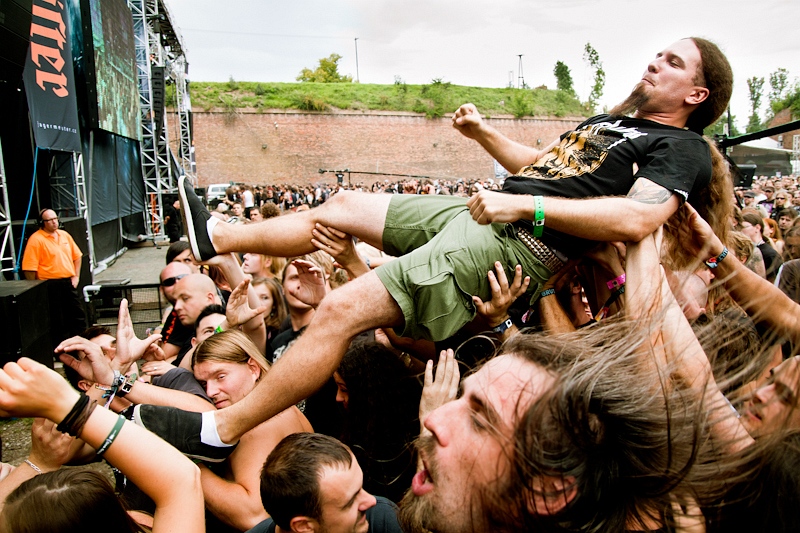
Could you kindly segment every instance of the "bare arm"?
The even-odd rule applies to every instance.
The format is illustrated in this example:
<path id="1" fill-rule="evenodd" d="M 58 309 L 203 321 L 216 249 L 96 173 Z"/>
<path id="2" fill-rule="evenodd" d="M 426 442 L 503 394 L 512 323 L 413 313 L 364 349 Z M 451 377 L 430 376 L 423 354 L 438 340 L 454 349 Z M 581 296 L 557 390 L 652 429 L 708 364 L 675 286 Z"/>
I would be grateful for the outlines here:
<path id="1" fill-rule="evenodd" d="M 245 275 L 241 267 L 233 254 L 224 254 L 214 258 L 209 264 L 213 264 L 219 267 L 229 285 L 234 288 L 234 292 L 245 279 Z M 253 341 L 259 347 L 266 345 L 266 327 L 263 318 L 257 314 L 242 324 L 242 329 Z M 258 295 L 253 288 L 245 285 L 247 303 L 251 309 L 255 310 L 259 308 L 259 300 Z"/>
<path id="2" fill-rule="evenodd" d="M 754 320 L 768 324 L 775 330 L 776 334 L 789 338 L 796 343 L 800 342 L 800 306 L 767 280 L 750 270 L 729 254 L 718 265 L 715 271 L 716 278 L 724 281 L 725 287 L 733 298 Z M 689 252 L 702 259 L 719 256 L 723 249 L 723 245 L 711 228 L 690 205 L 686 204 L 684 208 L 690 213 L 681 229 L 681 238 Z"/>
<path id="3" fill-rule="evenodd" d="M 157 533 L 172 532 L 195 532 L 204 530 L 204 515 L 202 491 L 198 468 L 177 450 L 153 434 L 131 422 L 125 422 L 104 456 L 155 501 L 156 507 L 153 532 Z M 79 394 L 57 373 L 30 359 L 22 358 L 16 363 L 7 363 L 0 373 L 0 408 L 5 416 L 42 416 L 54 422 L 62 422 L 79 398 Z M 117 415 L 101 408 L 95 408 L 80 433 L 81 439 L 98 449 L 119 420 Z"/>
<path id="4" fill-rule="evenodd" d="M 201 467 L 201 479 L 206 505 L 210 511 L 226 523 L 240 530 L 248 530 L 268 517 L 261 500 L 260 491 L 260 473 L 267 456 L 284 437 L 292 433 L 305 431 L 291 412 L 287 410 L 245 434 L 228 460 L 232 479 L 225 479 L 217 475 L 205 466 Z"/>
<path id="5" fill-rule="evenodd" d="M 37 275 L 36 271 L 29 271 L 25 270 L 23 272 L 25 279 L 30 280 L 35 280 L 37 279 Z"/>
<path id="6" fill-rule="evenodd" d="M 553 197 L 544 197 L 545 226 L 567 234 L 586 239 L 601 241 L 638 241 L 652 233 L 668 219 L 679 207 L 678 197 L 666 189 L 644 178 L 638 178 L 634 184 L 627 197 L 608 197 L 584 199 L 572 199 Z M 483 190 L 468 200 L 467 204 L 474 220 L 481 224 L 514 222 L 521 219 L 534 220 L 534 203 L 531 195 L 515 195 Z"/>
<path id="7" fill-rule="evenodd" d="M 548 151 L 559 142 L 558 138 L 543 150 L 538 150 L 511 140 L 484 122 L 476 107 L 472 104 L 463 104 L 454 114 L 452 118 L 453 127 L 466 137 L 476 141 L 496 160 L 506 169 L 513 174 L 517 173 L 521 168 L 534 162 L 544 153 Z"/>

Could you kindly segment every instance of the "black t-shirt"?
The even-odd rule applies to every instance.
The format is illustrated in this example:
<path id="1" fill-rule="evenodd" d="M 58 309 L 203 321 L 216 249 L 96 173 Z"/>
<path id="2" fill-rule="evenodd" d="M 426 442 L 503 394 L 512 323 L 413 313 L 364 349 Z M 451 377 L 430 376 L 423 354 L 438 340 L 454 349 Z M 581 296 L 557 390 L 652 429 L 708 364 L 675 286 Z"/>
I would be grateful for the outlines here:
<path id="1" fill-rule="evenodd" d="M 397 507 L 393 502 L 381 497 L 376 497 L 376 505 L 366 511 L 366 515 L 369 525 L 368 533 L 403 533 L 397 518 Z M 272 519 L 268 518 L 245 533 L 274 533 L 276 530 L 276 526 Z"/>
<path id="2" fill-rule="evenodd" d="M 599 115 L 584 122 L 573 131 L 563 134 L 558 145 L 539 159 L 506 179 L 502 192 L 570 198 L 586 198 L 608 196 L 625 196 L 637 178 L 643 177 L 669 190 L 692 203 L 697 197 L 698 192 L 708 185 L 711 175 L 711 161 L 709 147 L 702 137 L 692 132 L 646 120 Z M 550 229 L 545 226 L 542 241 L 572 258 L 579 256 L 594 243 Z M 518 222 L 527 229 L 532 229 L 532 222 L 527 220 Z M 639 169 L 634 172 L 634 163 Z M 611 226 L 615 220 L 608 220 Z"/>

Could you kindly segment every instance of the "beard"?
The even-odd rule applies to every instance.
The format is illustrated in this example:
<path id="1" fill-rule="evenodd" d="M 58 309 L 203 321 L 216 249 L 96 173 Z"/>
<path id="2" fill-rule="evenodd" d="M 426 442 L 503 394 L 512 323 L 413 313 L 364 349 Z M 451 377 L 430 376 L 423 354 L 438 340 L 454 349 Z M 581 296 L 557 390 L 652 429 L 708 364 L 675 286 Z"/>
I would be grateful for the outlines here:
<path id="1" fill-rule="evenodd" d="M 622 102 L 617 105 L 609 111 L 609 114 L 613 116 L 626 116 L 630 115 L 645 105 L 649 100 L 649 96 L 645 91 L 645 83 L 640 81 L 634 88 L 629 96 Z"/>
<path id="2" fill-rule="evenodd" d="M 400 509 L 398 516 L 402 530 L 406 533 L 424 533 L 430 531 L 437 515 L 435 507 L 430 498 L 418 497 L 409 487 L 399 504 Z M 432 479 L 436 479 L 432 473 L 436 471 L 437 467 L 435 460 L 435 439 L 431 436 L 426 436 L 418 439 L 415 445 L 418 451 L 424 454 L 428 470 L 431 474 Z"/>

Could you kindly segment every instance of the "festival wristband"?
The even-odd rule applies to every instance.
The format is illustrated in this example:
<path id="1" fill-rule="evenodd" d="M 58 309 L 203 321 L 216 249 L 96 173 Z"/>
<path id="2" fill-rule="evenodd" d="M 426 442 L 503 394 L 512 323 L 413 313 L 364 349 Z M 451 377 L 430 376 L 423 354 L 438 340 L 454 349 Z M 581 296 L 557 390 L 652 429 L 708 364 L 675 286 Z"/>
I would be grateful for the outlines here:
<path id="1" fill-rule="evenodd" d="M 492 327 L 492 331 L 498 334 L 502 334 L 511 327 L 513 326 L 513 321 L 509 318 L 505 320 L 499 325 L 493 328 Z"/>
<path id="2" fill-rule="evenodd" d="M 705 261 L 705 265 L 710 269 L 714 269 L 718 267 L 719 263 L 726 258 L 729 252 L 727 248 L 724 246 L 722 251 L 717 257 L 712 257 Z"/>
<path id="3" fill-rule="evenodd" d="M 544 297 L 552 295 L 556 292 L 554 288 L 550 288 L 542 291 L 541 292 L 539 296 L 540 299 Z"/>
<path id="4" fill-rule="evenodd" d="M 607 282 L 607 286 L 609 290 L 613 290 L 625 284 L 626 280 L 626 276 L 623 272 L 623 274 L 614 279 Z"/>
<path id="5" fill-rule="evenodd" d="M 98 449 L 96 453 L 98 457 L 103 455 L 114 441 L 125 423 L 126 419 L 123 415 L 119 415 L 119 416 L 114 426 L 109 434 Z"/>
<path id="6" fill-rule="evenodd" d="M 534 203 L 534 210 L 533 231 L 532 233 L 534 237 L 539 238 L 542 236 L 545 222 L 544 203 L 543 196 L 538 195 L 533 197 Z"/>

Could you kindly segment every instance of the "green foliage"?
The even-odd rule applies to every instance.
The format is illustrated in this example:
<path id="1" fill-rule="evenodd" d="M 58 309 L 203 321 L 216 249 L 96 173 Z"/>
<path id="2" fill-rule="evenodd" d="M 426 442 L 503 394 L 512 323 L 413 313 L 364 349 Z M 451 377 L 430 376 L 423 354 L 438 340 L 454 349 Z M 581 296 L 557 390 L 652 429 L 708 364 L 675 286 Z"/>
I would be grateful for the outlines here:
<path id="1" fill-rule="evenodd" d="M 749 95 L 751 106 L 751 113 L 746 130 L 747 133 L 759 131 L 764 128 L 763 127 L 758 114 L 758 110 L 761 103 L 763 86 L 765 81 L 763 77 L 757 77 L 753 76 L 747 80 Z"/>
<path id="2" fill-rule="evenodd" d="M 605 81 L 605 73 L 602 67 L 602 63 L 596 50 L 587 42 L 584 49 L 584 59 L 587 63 L 594 71 L 594 82 L 589 97 L 589 105 L 593 110 L 603 94 Z"/>
<path id="3" fill-rule="evenodd" d="M 783 100 L 785 93 L 788 87 L 788 70 L 784 68 L 780 68 L 769 75 L 769 79 L 770 91 L 768 96 L 771 107 L 775 105 L 774 104 Z"/>
<path id="4" fill-rule="evenodd" d="M 495 116 L 516 113 L 508 107 L 513 95 L 523 92 L 531 109 L 527 116 L 587 117 L 589 111 L 575 98 L 562 91 L 539 89 L 531 91 L 503 88 L 480 88 L 454 85 L 438 79 L 424 85 L 407 84 L 400 79 L 398 83 L 385 85 L 345 83 L 319 83 L 309 82 L 297 83 L 237 82 L 238 90 L 231 91 L 226 82 L 193 82 L 190 86 L 193 107 L 207 111 L 234 108 L 263 110 L 274 109 L 299 109 L 317 111 L 332 109 L 412 111 L 425 114 L 430 117 L 448 116 L 464 103 L 471 102 L 485 115 Z"/>
<path id="5" fill-rule="evenodd" d="M 333 52 L 329 57 L 320 59 L 318 67 L 313 71 L 307 68 L 302 69 L 301 73 L 296 77 L 297 81 L 304 82 L 331 83 L 352 83 L 352 76 L 343 75 L 338 72 L 338 63 L 342 56 Z"/>
<path id="6" fill-rule="evenodd" d="M 554 74 L 557 80 L 557 89 L 575 97 L 574 85 L 570 70 L 566 64 L 558 60 L 554 68 Z"/>
<path id="7" fill-rule="evenodd" d="M 228 82 L 227 81 L 227 86 L 230 91 L 235 91 L 239 89 L 239 85 L 237 81 L 231 76 L 230 75 Z"/>
<path id="8" fill-rule="evenodd" d="M 508 108 L 515 117 L 516 118 L 521 118 L 525 116 L 533 116 L 533 104 L 531 95 L 529 91 L 521 90 L 514 90 L 508 101 Z"/>
<path id="9" fill-rule="evenodd" d="M 723 113 L 723 115 L 713 124 L 704 129 L 704 135 L 711 137 L 715 135 L 722 135 L 724 131 L 724 128 L 727 123 L 727 113 Z M 735 124 L 736 118 L 734 114 L 731 117 L 732 124 L 732 128 L 728 135 L 731 137 L 735 137 L 741 135 Z"/>

